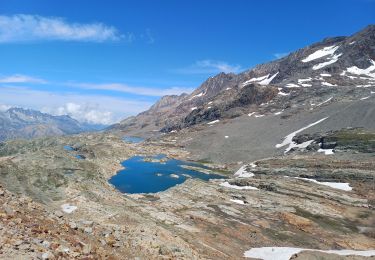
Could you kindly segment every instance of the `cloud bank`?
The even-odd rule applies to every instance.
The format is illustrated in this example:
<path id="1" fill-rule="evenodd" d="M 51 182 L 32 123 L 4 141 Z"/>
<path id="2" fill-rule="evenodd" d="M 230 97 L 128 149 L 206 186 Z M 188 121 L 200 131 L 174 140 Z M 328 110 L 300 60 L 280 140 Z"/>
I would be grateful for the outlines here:
<path id="1" fill-rule="evenodd" d="M 50 40 L 77 41 L 97 42 L 112 41 L 123 39 L 131 41 L 133 38 L 133 34 L 121 35 L 115 27 L 106 25 L 101 23 L 71 23 L 60 17 L 46 17 L 35 15 L 17 14 L 19 15 L 8 16 L 0 15 L 0 43 L 19 42 Z"/>
<path id="2" fill-rule="evenodd" d="M 42 108 L 42 111 L 53 115 L 68 115 L 77 120 L 81 122 L 85 122 L 89 123 L 98 124 L 108 125 L 113 123 L 113 117 L 112 112 L 108 111 L 101 111 L 99 104 L 86 103 L 80 104 L 70 102 L 58 107 L 46 107 Z"/>
<path id="3" fill-rule="evenodd" d="M 67 114 L 80 121 L 97 124 L 112 124 L 124 118 L 141 112 L 149 108 L 153 103 L 140 100 L 132 100 L 103 95 L 94 95 L 71 93 L 61 93 L 45 91 L 35 90 L 26 87 L 10 86 L 0 86 L 0 104 L 7 104 L 0 107 L 0 109 L 6 109 L 11 106 L 15 106 L 35 109 L 56 115 Z"/>

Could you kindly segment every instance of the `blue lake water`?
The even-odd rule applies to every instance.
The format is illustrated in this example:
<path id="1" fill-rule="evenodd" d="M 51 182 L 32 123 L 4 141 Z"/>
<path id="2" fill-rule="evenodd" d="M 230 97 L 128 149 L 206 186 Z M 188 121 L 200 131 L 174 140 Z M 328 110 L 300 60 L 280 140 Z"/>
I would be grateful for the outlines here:
<path id="1" fill-rule="evenodd" d="M 144 161 L 144 157 L 140 156 L 135 156 L 130 158 L 121 164 L 126 168 L 120 171 L 108 181 L 112 184 L 119 190 L 124 193 L 153 193 L 163 191 L 176 185 L 184 182 L 188 178 L 198 178 L 204 180 L 224 178 L 224 176 L 213 174 L 206 174 L 195 170 L 182 168 L 181 165 L 198 167 L 208 169 L 200 164 L 172 159 L 168 159 L 165 161 L 160 162 L 156 161 L 164 157 L 163 155 L 159 155 L 151 158 L 155 160 L 154 162 Z"/>
<path id="2" fill-rule="evenodd" d="M 144 138 L 131 136 L 126 136 L 124 138 L 123 136 L 123 140 L 126 142 L 131 143 L 140 143 L 144 141 Z"/>

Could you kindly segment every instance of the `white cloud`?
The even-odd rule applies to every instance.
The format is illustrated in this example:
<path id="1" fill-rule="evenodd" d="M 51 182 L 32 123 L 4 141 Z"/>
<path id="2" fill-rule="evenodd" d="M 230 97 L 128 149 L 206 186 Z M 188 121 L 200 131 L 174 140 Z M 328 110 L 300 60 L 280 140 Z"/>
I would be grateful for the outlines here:
<path id="1" fill-rule="evenodd" d="M 143 87 L 130 86 L 125 84 L 117 83 L 93 84 L 95 83 L 67 83 L 66 85 L 71 87 L 75 87 L 84 89 L 101 90 L 108 90 L 121 92 L 134 94 L 148 96 L 154 96 L 158 97 L 166 95 L 178 95 L 184 93 L 188 93 L 192 92 L 195 88 L 177 87 L 172 87 L 164 89 L 151 88 Z"/>
<path id="2" fill-rule="evenodd" d="M 25 75 L 18 74 L 14 74 L 14 75 L 4 77 L 0 77 L 0 83 L 32 83 L 43 84 L 47 83 L 47 81 L 43 79 L 29 76 Z"/>
<path id="3" fill-rule="evenodd" d="M 147 109 L 152 105 L 152 103 L 139 100 L 131 100 L 103 95 L 90 95 L 70 93 L 59 93 L 29 89 L 24 87 L 11 87 L 2 85 L 4 86 L 0 86 L 0 104 L 6 104 L 10 106 L 14 106 L 30 108 L 56 114 L 61 114 L 65 112 L 77 120 L 86 121 L 93 123 L 112 123 L 117 122 L 122 119 L 129 116 L 134 115 Z M 67 105 L 70 103 L 74 105 Z"/>
<path id="4" fill-rule="evenodd" d="M 226 73 L 231 73 L 229 72 L 237 73 L 241 71 L 242 67 L 239 65 L 235 65 L 227 63 L 228 62 L 213 60 L 201 60 L 185 68 L 172 70 L 179 73 L 188 74 L 210 74 L 223 72 Z"/>
<path id="5" fill-rule="evenodd" d="M 29 41 L 52 40 L 77 41 L 82 41 L 99 42 L 123 39 L 131 41 L 134 37 L 134 35 L 130 33 L 127 35 L 121 35 L 115 27 L 106 25 L 101 23 L 90 23 L 86 24 L 80 23 L 72 23 L 68 22 L 62 18 L 56 17 L 46 17 L 34 15 L 17 14 L 19 15 L 8 16 L 0 15 L 0 42 L 4 43 L 9 42 L 22 42 Z"/>
<path id="6" fill-rule="evenodd" d="M 108 111 L 101 111 L 99 105 L 90 103 L 78 104 L 69 102 L 62 106 L 49 108 L 50 107 L 41 108 L 43 112 L 55 115 L 68 115 L 77 120 L 83 122 L 98 124 L 102 124 L 107 125 L 113 123 L 112 112 Z"/>

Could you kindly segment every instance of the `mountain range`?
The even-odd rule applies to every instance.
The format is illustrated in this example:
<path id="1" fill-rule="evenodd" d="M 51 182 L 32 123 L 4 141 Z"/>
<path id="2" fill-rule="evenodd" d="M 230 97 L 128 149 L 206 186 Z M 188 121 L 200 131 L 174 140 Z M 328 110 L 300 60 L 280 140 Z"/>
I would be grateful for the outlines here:
<path id="1" fill-rule="evenodd" d="M 327 103 L 340 100 L 357 100 L 375 94 L 371 90 L 375 83 L 375 26 L 371 25 L 354 35 L 329 38 L 291 53 L 285 57 L 268 63 L 262 64 L 238 74 L 230 73 L 221 73 L 206 80 L 203 84 L 190 94 L 164 96 L 148 110 L 137 115 L 126 119 L 110 127 L 111 131 L 118 131 L 133 135 L 152 136 L 183 129 L 196 125 L 212 122 L 216 120 L 231 119 L 253 113 L 254 116 L 261 116 L 272 113 L 281 113 L 281 111 L 306 110 L 313 109 L 323 102 Z"/>
<path id="2" fill-rule="evenodd" d="M 98 130 L 104 127 L 102 126 L 92 125 L 85 123 L 81 123 L 67 115 L 55 116 L 38 111 L 29 109 L 19 108 L 14 107 L 0 113 L 0 141 L 19 138 L 31 138 L 47 136 L 56 136 L 81 133 L 79 132 Z"/>

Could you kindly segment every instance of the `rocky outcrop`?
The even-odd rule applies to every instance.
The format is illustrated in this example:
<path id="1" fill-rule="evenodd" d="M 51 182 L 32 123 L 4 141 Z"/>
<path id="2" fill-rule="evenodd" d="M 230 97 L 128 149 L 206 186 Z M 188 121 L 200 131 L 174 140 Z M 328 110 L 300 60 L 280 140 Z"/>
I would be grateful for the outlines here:
<path id="1" fill-rule="evenodd" d="M 161 129 L 164 132 L 169 132 L 173 130 L 180 129 L 188 127 L 205 122 L 208 122 L 220 119 L 233 118 L 244 114 L 252 106 L 258 106 L 261 104 L 266 103 L 273 99 L 278 94 L 278 88 L 270 86 L 266 87 L 255 83 L 252 83 L 242 88 L 235 94 L 228 96 L 224 94 L 216 96 L 215 104 L 212 104 L 210 108 L 205 109 L 204 107 L 195 109 L 184 118 L 181 123 L 176 122 Z"/>

